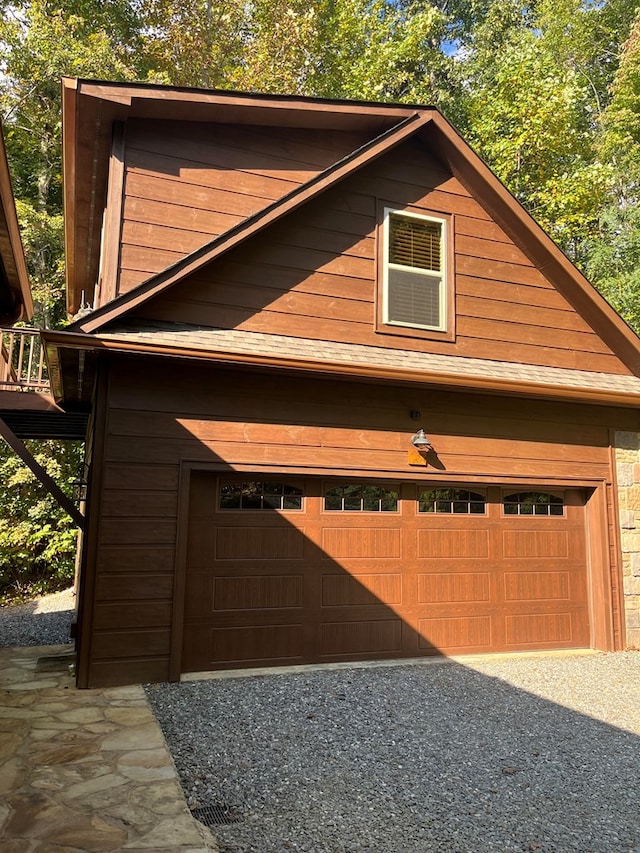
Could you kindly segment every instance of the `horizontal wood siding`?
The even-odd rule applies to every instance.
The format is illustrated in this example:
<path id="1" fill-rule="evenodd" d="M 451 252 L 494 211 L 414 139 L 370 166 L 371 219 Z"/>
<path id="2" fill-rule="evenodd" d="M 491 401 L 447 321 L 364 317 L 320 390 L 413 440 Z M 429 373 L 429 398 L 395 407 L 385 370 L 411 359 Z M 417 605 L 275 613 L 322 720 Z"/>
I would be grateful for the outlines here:
<path id="1" fill-rule="evenodd" d="M 181 122 L 135 121 L 128 123 L 122 237 L 118 293 L 122 293 L 198 248 L 239 222 L 302 184 L 361 145 L 367 138 L 361 134 L 329 131 L 321 134 L 305 129 L 280 129 Z"/>
<path id="2" fill-rule="evenodd" d="M 426 481 L 467 482 L 480 475 L 496 482 L 519 476 L 547 481 L 612 480 L 608 442 L 611 423 L 622 429 L 636 429 L 636 412 L 603 407 L 550 403 L 382 386 L 287 378 L 213 369 L 191 363 L 123 359 L 112 362 L 101 499 L 102 514 L 98 531 L 93 630 L 88 679 L 89 686 L 139 680 L 168 679 L 171 630 L 179 616 L 172 611 L 178 518 L 179 464 L 185 460 L 219 464 L 222 470 L 260 470 L 261 466 L 299 467 L 309 474 L 318 468 L 339 477 L 341 471 L 400 480 L 422 475 Z M 417 425 L 408 412 L 422 410 L 422 422 L 436 449 L 438 467 L 417 471 L 406 464 L 409 439 Z"/>
<path id="3" fill-rule="evenodd" d="M 627 368 L 497 224 L 456 178 L 444 173 L 419 142 L 411 141 L 370 165 L 256 237 L 138 310 L 141 317 L 312 338 L 529 364 L 627 374 Z M 377 216 L 381 203 L 453 215 L 456 301 L 456 341 L 430 341 L 392 326 L 375 332 L 376 292 Z M 154 231 L 149 224 L 139 231 L 153 247 L 131 246 L 128 250 L 128 273 L 148 268 L 148 257 L 155 257 L 159 269 L 176 261 L 192 238 L 181 219 L 174 227 L 174 242 L 165 231 Z M 131 233 L 131 223 L 125 223 L 125 234 Z"/>

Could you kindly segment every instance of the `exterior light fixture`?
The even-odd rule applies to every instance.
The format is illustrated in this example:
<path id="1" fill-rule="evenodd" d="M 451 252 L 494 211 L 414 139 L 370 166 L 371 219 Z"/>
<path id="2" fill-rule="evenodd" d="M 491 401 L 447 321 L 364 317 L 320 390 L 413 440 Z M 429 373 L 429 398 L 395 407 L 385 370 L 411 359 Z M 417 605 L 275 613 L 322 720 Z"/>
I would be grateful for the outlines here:
<path id="1" fill-rule="evenodd" d="M 429 453 L 433 448 L 429 439 L 425 434 L 424 429 L 420 428 L 411 438 L 411 445 L 408 451 L 408 464 L 410 465 L 426 467 L 429 463 L 428 462 Z"/>
<path id="2" fill-rule="evenodd" d="M 88 483 L 85 474 L 85 466 L 81 463 L 77 474 L 72 483 L 74 497 L 80 504 L 87 499 L 87 489 Z"/>
<path id="3" fill-rule="evenodd" d="M 432 446 L 430 441 L 423 431 L 425 430 L 421 428 L 411 438 L 411 442 L 414 447 L 420 451 L 425 451 L 429 450 Z"/>

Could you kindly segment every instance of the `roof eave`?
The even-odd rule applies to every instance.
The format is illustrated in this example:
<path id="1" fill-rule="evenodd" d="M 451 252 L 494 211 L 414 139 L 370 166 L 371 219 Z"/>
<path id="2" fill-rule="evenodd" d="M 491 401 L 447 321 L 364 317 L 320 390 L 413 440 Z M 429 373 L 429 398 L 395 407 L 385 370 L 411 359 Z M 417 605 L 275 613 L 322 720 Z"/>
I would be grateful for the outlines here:
<path id="1" fill-rule="evenodd" d="M 607 389 L 588 388 L 558 384 L 513 380 L 497 377 L 487 377 L 421 370 L 295 358 L 261 354 L 198 350 L 187 347 L 162 345 L 102 338 L 98 335 L 48 330 L 42 333 L 50 360 L 56 363 L 60 360 L 55 351 L 64 350 L 92 351 L 123 355 L 138 355 L 186 359 L 223 366 L 283 372 L 289 374 L 307 374 L 329 378 L 376 382 L 389 382 L 450 389 L 462 392 L 476 392 L 597 405 L 631 408 L 640 408 L 640 393 Z M 64 400 L 63 381 L 59 378 L 54 395 L 57 400 Z"/>

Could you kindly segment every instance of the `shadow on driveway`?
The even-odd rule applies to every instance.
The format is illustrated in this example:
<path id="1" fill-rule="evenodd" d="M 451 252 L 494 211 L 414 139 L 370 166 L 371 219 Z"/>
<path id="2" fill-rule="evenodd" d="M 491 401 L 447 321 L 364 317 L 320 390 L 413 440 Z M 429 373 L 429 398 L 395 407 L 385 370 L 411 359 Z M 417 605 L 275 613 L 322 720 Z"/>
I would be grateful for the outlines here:
<path id="1" fill-rule="evenodd" d="M 223 851 L 282 851 L 407 853 L 509 851 L 552 853 L 640 853 L 640 653 L 482 658 L 465 664 L 449 661 L 246 676 L 149 686 L 146 691 L 167 739 L 191 806 L 225 806 L 239 821 L 212 827 Z"/>

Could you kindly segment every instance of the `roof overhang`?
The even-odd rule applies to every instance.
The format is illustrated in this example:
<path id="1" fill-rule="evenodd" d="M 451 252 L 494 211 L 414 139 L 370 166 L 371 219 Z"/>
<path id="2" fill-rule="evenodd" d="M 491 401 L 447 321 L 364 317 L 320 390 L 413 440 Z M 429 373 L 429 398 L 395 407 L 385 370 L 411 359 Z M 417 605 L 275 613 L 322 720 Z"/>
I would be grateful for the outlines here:
<path id="1" fill-rule="evenodd" d="M 28 321 L 33 315 L 33 306 L 30 286 L 18 223 L 14 198 L 9 169 L 2 133 L 0 131 L 0 325 L 11 325 L 19 320 Z"/>
<path id="2" fill-rule="evenodd" d="M 97 358 L 101 355 L 122 355 L 194 360 L 221 367 L 314 376 L 331 379 L 403 384 L 475 393 L 484 393 L 599 405 L 626 407 L 640 407 L 640 379 L 632 376 L 543 367 L 524 367 L 518 372 L 513 364 L 460 357 L 436 356 L 415 352 L 346 344 L 334 344 L 318 358 L 319 341 L 225 330 L 196 330 L 168 332 L 163 329 L 117 329 L 97 335 L 49 330 L 43 333 L 49 361 L 54 397 L 65 405 L 86 405 L 90 402 Z"/>

